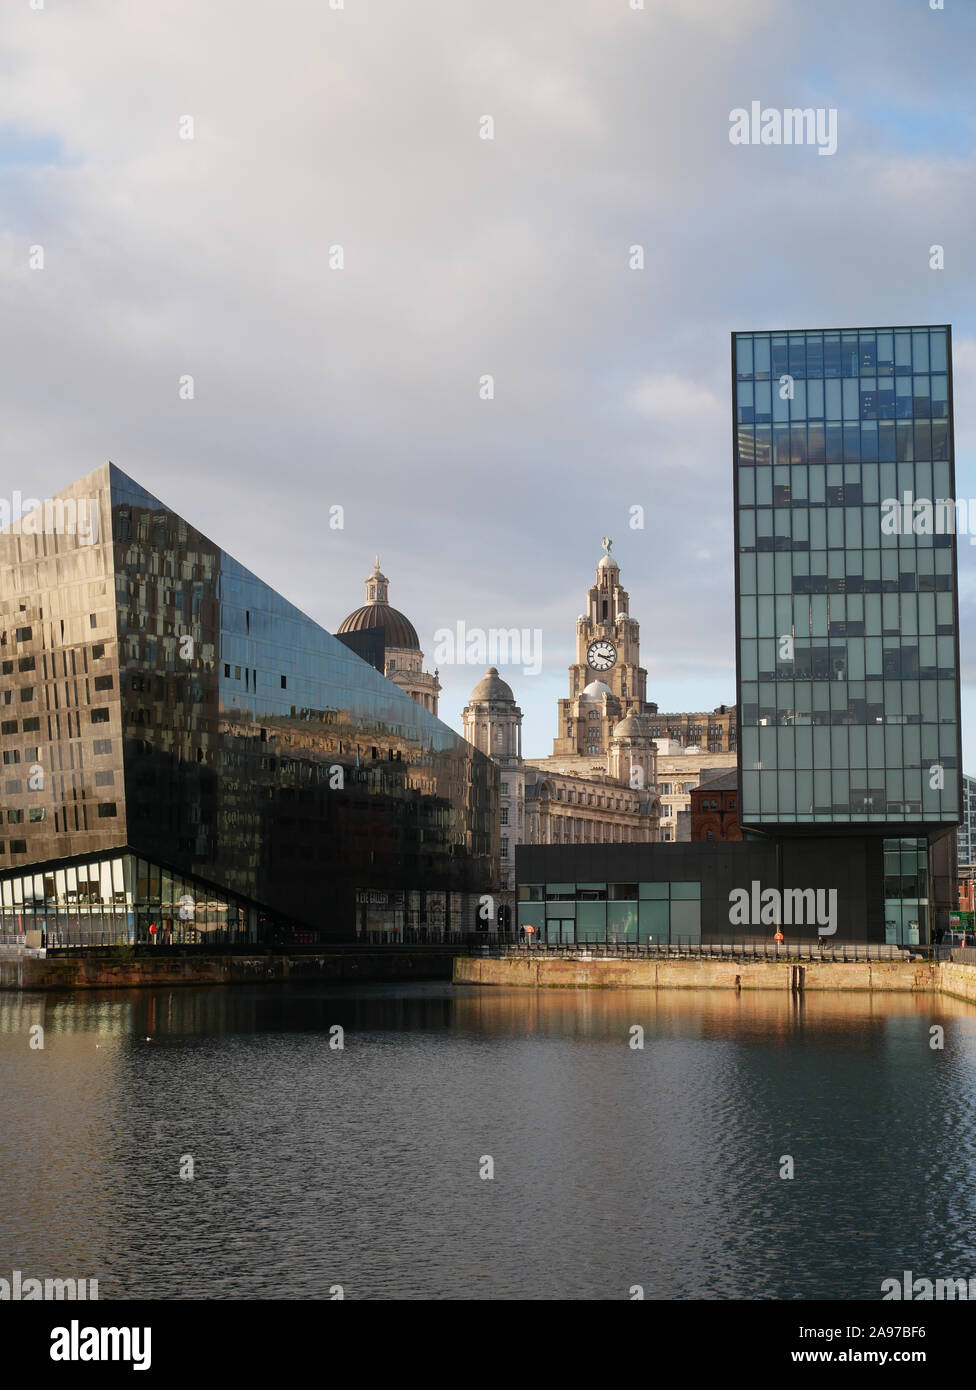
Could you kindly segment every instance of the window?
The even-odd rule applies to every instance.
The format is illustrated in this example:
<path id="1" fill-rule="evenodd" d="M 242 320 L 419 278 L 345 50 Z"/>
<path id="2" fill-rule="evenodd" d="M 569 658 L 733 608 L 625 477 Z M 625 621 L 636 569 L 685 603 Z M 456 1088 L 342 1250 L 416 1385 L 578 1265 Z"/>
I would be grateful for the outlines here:
<path id="1" fill-rule="evenodd" d="M 3 674 L 12 674 L 13 670 L 13 660 L 5 660 L 2 664 L 2 670 Z"/>
<path id="2" fill-rule="evenodd" d="M 229 663 L 224 663 L 224 674 L 225 678 L 230 678 L 230 667 Z"/>
<path id="3" fill-rule="evenodd" d="M 32 631 L 31 627 L 21 627 L 16 630 L 15 639 L 18 643 L 32 640 Z"/>
<path id="4" fill-rule="evenodd" d="M 35 669 L 35 656 L 28 656 L 19 659 L 18 664 L 18 671 L 23 672 Z"/>
<path id="5" fill-rule="evenodd" d="M 501 837 L 501 858 L 507 858 L 509 854 L 509 837 Z"/>
<path id="6" fill-rule="evenodd" d="M 107 771 L 96 771 L 95 778 L 95 782 L 96 786 L 109 785 L 114 785 L 114 772 L 105 770 Z"/>
<path id="7" fill-rule="evenodd" d="M 501 808 L 501 825 L 506 826 L 509 824 L 509 810 L 507 806 Z M 6 761 L 7 754 L 5 754 L 4 756 Z"/>
<path id="8" fill-rule="evenodd" d="M 20 703 L 26 703 L 34 700 L 34 687 L 23 687 L 20 691 Z"/>
<path id="9" fill-rule="evenodd" d="M 38 717 L 30 717 L 23 720 L 22 728 L 24 732 L 35 732 L 39 731 L 40 725 L 40 721 Z"/>
<path id="10" fill-rule="evenodd" d="M 38 807 L 29 809 L 28 820 L 33 823 L 41 822 L 46 820 L 46 808 L 42 807 Z"/>
<path id="11" fill-rule="evenodd" d="M 90 628 L 97 628 L 97 615 L 92 612 L 89 616 Z"/>
<path id="12" fill-rule="evenodd" d="M 98 691 L 113 689 L 113 677 L 110 675 L 99 675 L 94 678 L 94 689 Z"/>
<path id="13" fill-rule="evenodd" d="M 281 674 L 280 680 L 281 684 L 281 688 L 283 689 L 287 688 L 286 683 L 286 676 Z"/>
<path id="14" fill-rule="evenodd" d="M 3 752 L 3 764 L 8 765 L 20 762 L 20 753 L 16 750 L 7 750 Z"/>
<path id="15" fill-rule="evenodd" d="M 7 811 L 7 821 L 11 824 L 19 824 L 23 822 L 23 811 L 19 809 L 12 809 Z"/>
<path id="16" fill-rule="evenodd" d="M 110 754 L 112 747 L 112 742 L 108 739 L 98 739 L 93 741 L 93 752 L 95 756 Z"/>
<path id="17" fill-rule="evenodd" d="M 241 667 L 237 664 L 234 669 L 234 678 L 239 681 L 241 678 Z"/>
<path id="18" fill-rule="evenodd" d="M 18 728 L 18 724 L 16 720 L 8 720 L 0 722 L 0 734 L 7 734 L 16 733 Z"/>
<path id="19" fill-rule="evenodd" d="M 25 853 L 27 849 L 26 840 L 11 840 L 10 845 L 10 851 L 12 854 Z"/>
<path id="20" fill-rule="evenodd" d="M 109 722 L 109 711 L 107 707 L 96 708 L 91 710 L 91 721 L 93 724 L 98 723 L 104 723 Z"/>
<path id="21" fill-rule="evenodd" d="M 104 656 L 105 647 L 104 644 L 94 644 L 91 649 L 91 655 L 93 660 L 98 660 Z"/>
<path id="22" fill-rule="evenodd" d="M 507 797 L 509 794 L 509 786 L 508 782 L 502 782 L 500 790 L 503 797 Z"/>
<path id="23" fill-rule="evenodd" d="M 114 818 L 117 814 L 117 808 L 116 803 L 103 803 L 98 806 L 98 818 Z"/>

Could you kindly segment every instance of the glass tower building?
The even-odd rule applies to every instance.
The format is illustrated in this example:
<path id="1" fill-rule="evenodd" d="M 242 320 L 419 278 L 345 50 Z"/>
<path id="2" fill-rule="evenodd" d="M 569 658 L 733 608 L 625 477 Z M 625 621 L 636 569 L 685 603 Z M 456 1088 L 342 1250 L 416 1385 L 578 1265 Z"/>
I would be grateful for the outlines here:
<path id="1" fill-rule="evenodd" d="M 735 556 L 741 824 L 757 833 L 884 836 L 887 884 L 912 883 L 915 894 L 906 915 L 885 897 L 888 939 L 924 932 L 927 900 L 917 854 L 959 823 L 961 810 L 960 711 L 950 328 L 937 326 L 732 334 Z"/>
<path id="2" fill-rule="evenodd" d="M 44 943 L 155 942 L 202 944 L 349 939 L 367 928 L 400 937 L 412 929 L 434 936 L 478 926 L 478 902 L 497 879 L 497 771 L 489 759 L 124 473 L 108 463 L 0 533 L 0 750 L 4 762 L 0 800 L 0 935 Z"/>

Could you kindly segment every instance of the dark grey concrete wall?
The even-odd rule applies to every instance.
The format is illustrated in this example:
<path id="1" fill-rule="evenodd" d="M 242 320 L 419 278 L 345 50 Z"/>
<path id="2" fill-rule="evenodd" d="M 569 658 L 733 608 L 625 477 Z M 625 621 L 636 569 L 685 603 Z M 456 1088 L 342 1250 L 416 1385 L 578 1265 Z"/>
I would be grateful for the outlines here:
<path id="1" fill-rule="evenodd" d="M 516 852 L 516 876 L 518 884 L 573 881 L 618 882 L 697 881 L 701 883 L 702 940 L 716 942 L 737 939 L 769 939 L 773 929 L 757 925 L 753 928 L 731 927 L 729 919 L 729 893 L 759 883 L 761 888 L 837 890 L 837 940 L 884 942 L 883 841 L 878 837 L 805 837 L 778 842 L 756 839 L 741 842 L 519 846 Z M 816 939 L 817 925 L 784 929 L 788 939 Z"/>

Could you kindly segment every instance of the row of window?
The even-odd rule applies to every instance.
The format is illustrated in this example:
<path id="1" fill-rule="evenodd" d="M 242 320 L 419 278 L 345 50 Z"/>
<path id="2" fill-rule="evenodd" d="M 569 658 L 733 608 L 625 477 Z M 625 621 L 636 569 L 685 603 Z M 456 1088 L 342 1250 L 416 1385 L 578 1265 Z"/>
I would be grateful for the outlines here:
<path id="1" fill-rule="evenodd" d="M 791 395 L 782 395 L 773 382 L 741 383 L 736 390 L 737 419 L 740 424 L 799 423 L 816 420 L 833 423 L 886 419 L 948 418 L 948 379 L 946 375 L 922 375 L 879 383 L 874 377 L 836 381 L 811 380 L 794 382 Z"/>
<path id="2" fill-rule="evenodd" d="M 935 462 L 829 463 L 825 465 L 777 463 L 770 469 L 755 470 L 751 468 L 740 471 L 738 479 L 739 505 L 776 507 L 866 504 L 878 505 L 889 498 L 901 498 L 906 490 L 915 496 L 933 498 L 950 496 L 950 470 L 948 460 Z"/>
<path id="3" fill-rule="evenodd" d="M 258 670 L 245 667 L 243 669 L 246 689 L 257 690 L 257 684 Z M 232 678 L 240 682 L 242 675 L 242 667 L 238 665 L 233 666 L 234 675 L 231 677 L 232 665 L 224 662 L 224 678 Z M 280 674 L 280 689 L 287 689 L 287 675 Z"/>
<path id="4" fill-rule="evenodd" d="M 34 640 L 32 626 L 25 626 L 16 629 L 14 635 L 14 643 L 19 644 Z M 98 613 L 89 613 L 89 628 L 94 629 L 99 626 Z M 3 631 L 0 635 L 0 646 L 6 646 L 8 639 L 7 631 Z M 92 656 L 102 656 L 104 649 L 104 643 L 97 651 L 93 648 Z M 61 626 L 62 635 L 64 628 L 64 623 L 62 620 Z"/>
<path id="5" fill-rule="evenodd" d="M 744 472 L 754 467 L 764 471 L 770 467 L 807 465 L 819 467 L 843 464 L 910 464 L 929 465 L 949 460 L 950 433 L 948 420 L 924 418 L 911 420 L 864 420 L 859 423 L 831 424 L 800 423 L 784 424 L 741 423 L 737 428 L 737 458 Z"/>
<path id="6" fill-rule="evenodd" d="M 518 896 L 521 902 L 562 902 L 579 901 L 656 899 L 671 898 L 693 900 L 701 898 L 701 885 L 699 881 L 627 882 L 613 883 L 605 881 L 569 882 L 519 885 Z"/>
<path id="7" fill-rule="evenodd" d="M 615 797 L 609 794 L 578 791 L 557 787 L 555 800 L 582 805 L 594 805 L 600 808 L 622 810 L 632 810 L 635 804 L 620 796 Z"/>
<path id="8" fill-rule="evenodd" d="M 96 808 L 98 819 L 117 818 L 117 803 L 99 803 Z M 31 808 L 28 813 L 27 819 L 29 823 L 43 822 L 47 820 L 47 808 Z M 11 854 L 27 853 L 27 842 L 23 840 L 11 840 L 9 844 L 9 850 Z M 17 824 L 24 823 L 24 815 L 22 811 L 7 811 L 7 817 L 8 823 Z M 0 854 L 4 853 L 4 842 L 0 840 Z"/>
<path id="9" fill-rule="evenodd" d="M 736 376 L 739 381 L 761 380 L 788 375 L 794 378 L 851 378 L 864 375 L 901 377 L 918 373 L 948 371 L 948 337 L 945 327 L 822 331 L 818 330 L 793 333 L 735 335 Z"/>

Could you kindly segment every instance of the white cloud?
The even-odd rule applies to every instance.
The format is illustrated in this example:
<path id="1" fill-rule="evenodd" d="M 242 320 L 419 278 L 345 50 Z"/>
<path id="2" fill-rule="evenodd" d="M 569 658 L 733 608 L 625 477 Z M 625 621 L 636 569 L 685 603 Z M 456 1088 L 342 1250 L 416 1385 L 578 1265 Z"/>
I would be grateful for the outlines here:
<path id="1" fill-rule="evenodd" d="M 700 674 L 705 707 L 728 697 L 732 642 L 728 344 L 732 328 L 953 319 L 957 332 L 957 438 L 971 448 L 976 401 L 971 290 L 964 276 L 976 185 L 972 157 L 904 149 L 874 115 L 858 120 L 868 53 L 874 92 L 910 87 L 921 109 L 966 108 L 973 21 L 964 11 L 919 21 L 912 6 L 827 0 L 783 24 L 769 0 L 690 0 L 638 10 L 574 0 L 459 6 L 452 0 L 375 0 L 333 12 L 318 0 L 275 7 L 176 0 L 154 7 L 94 0 L 82 7 L 9 5 L 0 15 L 0 123 L 61 137 L 68 164 L 0 169 L 7 227 L 0 243 L 0 349 L 9 486 L 45 496 L 109 456 L 186 514 L 275 586 L 330 626 L 356 605 L 377 548 L 400 605 L 423 633 L 459 617 L 487 626 L 528 625 L 570 637 L 604 532 L 615 536 L 655 683 L 679 666 Z M 753 98 L 792 106 L 812 82 L 849 116 L 834 159 L 809 159 L 810 150 L 736 149 L 728 144 L 728 110 Z M 520 689 L 535 748 L 553 735 L 551 699 Z M 332 502 L 346 506 L 346 531 L 326 533 L 319 520 Z M 184 371 L 196 376 L 196 401 L 179 402 L 175 382 Z M 945 275 L 928 271 L 927 246 L 947 245 Z M 645 505 L 647 531 L 627 534 L 629 506 Z M 28 271 L 27 246 L 44 243 L 48 269 Z M 478 378 L 495 374 L 496 400 L 478 400 Z M 496 141 L 478 140 L 478 118 L 495 115 Z M 629 270 L 627 249 L 644 244 L 647 270 Z M 346 270 L 327 269 L 331 244 L 345 246 Z M 195 116 L 196 140 L 178 140 L 180 115 Z M 868 137 L 882 126 L 890 147 L 879 156 Z"/>

